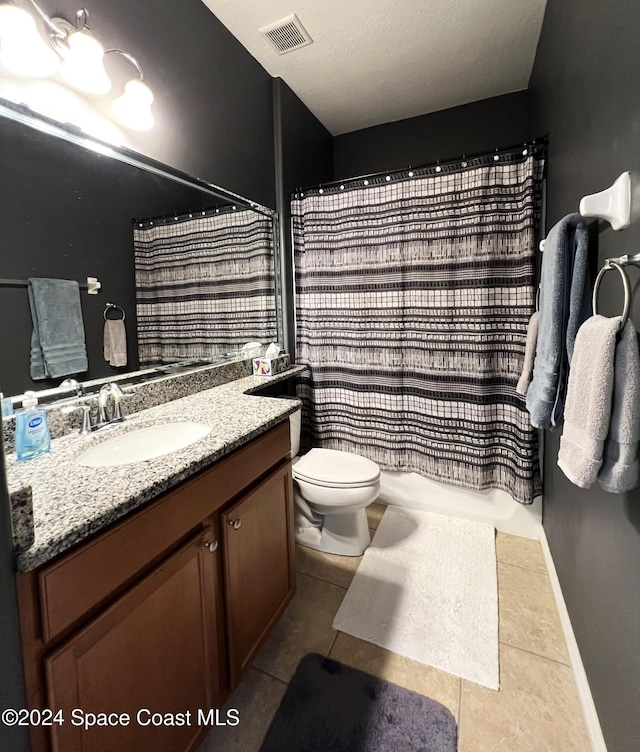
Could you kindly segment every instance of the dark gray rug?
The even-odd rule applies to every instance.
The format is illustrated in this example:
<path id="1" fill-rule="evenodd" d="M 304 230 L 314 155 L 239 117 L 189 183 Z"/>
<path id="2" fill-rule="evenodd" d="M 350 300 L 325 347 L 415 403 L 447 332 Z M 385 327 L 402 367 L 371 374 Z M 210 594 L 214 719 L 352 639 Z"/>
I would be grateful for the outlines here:
<path id="1" fill-rule="evenodd" d="M 300 663 L 268 731 L 259 752 L 457 752 L 457 725 L 450 711 L 439 703 L 416 693 L 316 654 L 309 654 Z"/>

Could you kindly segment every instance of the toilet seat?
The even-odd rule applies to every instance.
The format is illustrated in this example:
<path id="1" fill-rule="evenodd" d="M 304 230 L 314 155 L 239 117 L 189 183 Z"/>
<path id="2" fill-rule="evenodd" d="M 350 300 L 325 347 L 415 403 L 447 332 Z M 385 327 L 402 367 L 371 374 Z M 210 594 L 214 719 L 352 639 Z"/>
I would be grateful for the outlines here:
<path id="1" fill-rule="evenodd" d="M 318 486 L 329 488 L 342 489 L 368 487 L 378 482 L 380 475 L 380 471 L 377 464 L 359 455 L 339 450 L 313 448 L 296 462 L 293 468 L 293 475 L 295 479 Z"/>

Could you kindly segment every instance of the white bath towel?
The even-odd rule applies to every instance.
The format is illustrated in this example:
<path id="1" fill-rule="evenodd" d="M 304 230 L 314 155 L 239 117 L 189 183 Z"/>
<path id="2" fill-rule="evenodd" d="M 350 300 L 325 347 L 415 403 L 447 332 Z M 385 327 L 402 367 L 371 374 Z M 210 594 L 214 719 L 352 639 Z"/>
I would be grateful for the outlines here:
<path id="1" fill-rule="evenodd" d="M 640 483 L 640 464 L 638 460 L 638 444 L 640 437 L 640 361 L 636 331 L 631 321 L 627 321 L 615 350 L 613 397 L 610 428 L 604 447 L 603 465 L 598 476 L 598 481 L 604 490 L 614 493 L 622 493 L 637 487 Z"/>
<path id="2" fill-rule="evenodd" d="M 616 337 L 621 321 L 620 317 L 610 318 L 597 315 L 588 319 L 578 330 L 569 377 L 565 406 L 564 425 L 558 457 L 558 465 L 573 483 L 583 488 L 589 488 L 594 482 L 602 464 L 604 443 L 609 431 L 611 413 Z"/>

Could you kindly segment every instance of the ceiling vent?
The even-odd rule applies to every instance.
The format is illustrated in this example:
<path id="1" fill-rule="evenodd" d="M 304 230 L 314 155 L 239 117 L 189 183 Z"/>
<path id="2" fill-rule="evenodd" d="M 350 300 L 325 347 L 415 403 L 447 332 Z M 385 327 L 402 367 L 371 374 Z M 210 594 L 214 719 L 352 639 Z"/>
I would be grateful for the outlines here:
<path id="1" fill-rule="evenodd" d="M 293 14 L 278 21 L 258 29 L 271 43 L 278 53 L 281 55 L 311 44 L 313 41 L 308 33 L 296 15 Z"/>

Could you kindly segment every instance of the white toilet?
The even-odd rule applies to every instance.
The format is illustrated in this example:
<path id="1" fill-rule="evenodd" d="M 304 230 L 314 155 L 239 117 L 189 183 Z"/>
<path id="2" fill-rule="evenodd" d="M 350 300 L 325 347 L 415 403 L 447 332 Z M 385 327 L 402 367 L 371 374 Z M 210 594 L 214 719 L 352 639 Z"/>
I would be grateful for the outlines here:
<path id="1" fill-rule="evenodd" d="M 371 542 L 365 508 L 376 499 L 380 492 L 380 471 L 377 464 L 357 454 L 335 450 L 314 448 L 302 457 L 296 457 L 300 446 L 301 412 L 297 411 L 290 418 L 291 447 L 294 487 L 296 541 L 302 545 L 329 553 L 350 556 L 360 556 Z"/>

